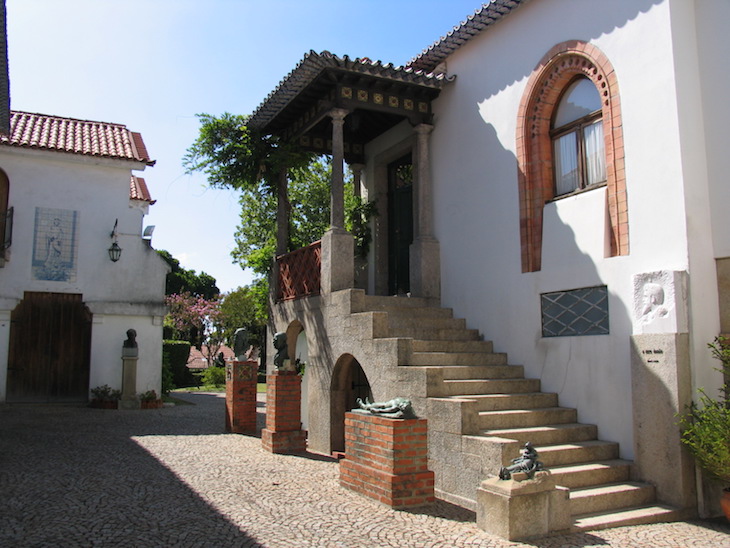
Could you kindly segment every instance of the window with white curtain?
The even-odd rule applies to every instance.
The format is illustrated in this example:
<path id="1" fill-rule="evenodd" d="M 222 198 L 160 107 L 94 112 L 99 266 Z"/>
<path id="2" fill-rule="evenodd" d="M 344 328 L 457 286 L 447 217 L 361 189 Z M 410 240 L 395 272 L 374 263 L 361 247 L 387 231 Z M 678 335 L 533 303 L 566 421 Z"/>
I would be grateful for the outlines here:
<path id="1" fill-rule="evenodd" d="M 606 182 L 606 173 L 604 139 L 600 96 L 594 84 L 586 77 L 579 77 L 568 86 L 562 96 L 554 113 L 551 134 L 553 145 L 553 161 L 555 177 L 555 195 L 560 196 L 601 183 Z"/>

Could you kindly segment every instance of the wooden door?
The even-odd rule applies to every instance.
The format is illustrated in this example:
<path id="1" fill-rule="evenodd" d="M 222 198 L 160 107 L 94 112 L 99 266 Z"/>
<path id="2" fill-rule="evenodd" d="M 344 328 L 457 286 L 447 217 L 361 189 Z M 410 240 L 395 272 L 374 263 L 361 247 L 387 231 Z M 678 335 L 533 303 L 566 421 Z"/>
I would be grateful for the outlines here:
<path id="1" fill-rule="evenodd" d="M 8 368 L 7 399 L 11 402 L 71 402 L 88 400 L 91 338 L 91 314 L 83 303 L 81 295 L 69 294 L 26 292 L 23 299 L 11 313 L 11 323 Z"/>
<path id="2" fill-rule="evenodd" d="M 388 285 L 390 294 L 407 293 L 410 289 L 410 246 L 413 240 L 413 170 L 411 153 L 388 165 Z"/>

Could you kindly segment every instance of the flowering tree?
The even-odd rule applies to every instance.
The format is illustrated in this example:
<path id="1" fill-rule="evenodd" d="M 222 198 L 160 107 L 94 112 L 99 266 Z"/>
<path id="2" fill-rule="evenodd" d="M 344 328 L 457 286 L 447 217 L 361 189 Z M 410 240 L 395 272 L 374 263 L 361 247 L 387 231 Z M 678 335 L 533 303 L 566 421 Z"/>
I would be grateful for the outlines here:
<path id="1" fill-rule="evenodd" d="M 169 308 L 169 318 L 174 328 L 182 338 L 188 340 L 200 350 L 203 344 L 207 344 L 207 350 L 204 354 L 210 368 L 222 344 L 222 338 L 219 334 L 218 326 L 221 314 L 219 298 L 207 299 L 198 295 L 193 295 L 187 291 L 181 294 L 173 294 L 166 297 L 166 303 Z"/>

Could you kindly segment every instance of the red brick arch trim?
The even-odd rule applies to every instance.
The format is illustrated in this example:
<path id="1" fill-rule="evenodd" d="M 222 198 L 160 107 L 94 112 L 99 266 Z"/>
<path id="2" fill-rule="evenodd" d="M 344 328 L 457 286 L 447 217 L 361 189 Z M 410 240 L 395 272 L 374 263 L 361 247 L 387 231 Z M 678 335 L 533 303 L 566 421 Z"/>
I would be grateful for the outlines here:
<path id="1" fill-rule="evenodd" d="M 593 45 L 575 40 L 555 45 L 543 58 L 530 76 L 519 107 L 516 140 L 518 171 L 522 265 L 522 272 L 540 271 L 541 265 L 543 213 L 544 204 L 554 197 L 553 182 L 552 148 L 549 134 L 551 117 L 563 90 L 578 75 L 586 76 L 595 84 L 602 98 L 607 177 L 607 206 L 609 217 L 610 256 L 629 255 L 628 217 L 621 112 L 617 78 L 611 64 L 603 53 Z"/>

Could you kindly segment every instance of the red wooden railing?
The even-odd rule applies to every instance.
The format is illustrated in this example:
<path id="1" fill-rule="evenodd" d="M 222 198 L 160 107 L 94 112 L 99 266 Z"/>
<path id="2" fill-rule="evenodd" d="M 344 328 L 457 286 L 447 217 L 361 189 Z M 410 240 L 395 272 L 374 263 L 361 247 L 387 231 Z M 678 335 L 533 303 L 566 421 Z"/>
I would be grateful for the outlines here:
<path id="1" fill-rule="evenodd" d="M 292 300 L 320 294 L 321 266 L 321 240 L 304 247 L 276 258 L 279 278 L 277 297 L 278 301 Z"/>

